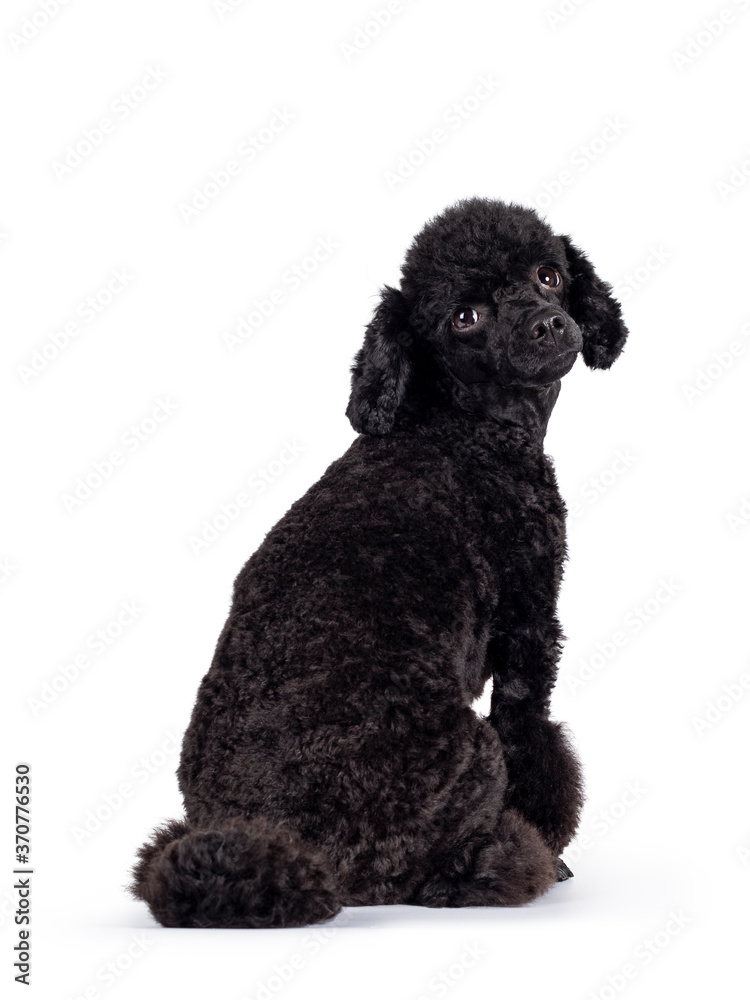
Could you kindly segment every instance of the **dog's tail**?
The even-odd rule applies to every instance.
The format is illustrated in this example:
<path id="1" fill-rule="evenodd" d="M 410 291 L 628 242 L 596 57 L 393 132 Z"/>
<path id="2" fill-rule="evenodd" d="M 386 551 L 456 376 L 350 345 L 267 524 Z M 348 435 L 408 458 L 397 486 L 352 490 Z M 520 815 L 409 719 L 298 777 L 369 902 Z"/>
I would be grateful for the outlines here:
<path id="1" fill-rule="evenodd" d="M 249 820 L 233 818 L 204 829 L 191 828 L 186 821 L 170 821 L 155 830 L 150 840 L 140 848 L 132 873 L 131 894 L 146 902 L 157 922 L 169 927 L 235 928 L 262 928 L 302 926 L 328 920 L 341 910 L 334 880 L 322 854 L 289 827 L 259 818 Z"/>

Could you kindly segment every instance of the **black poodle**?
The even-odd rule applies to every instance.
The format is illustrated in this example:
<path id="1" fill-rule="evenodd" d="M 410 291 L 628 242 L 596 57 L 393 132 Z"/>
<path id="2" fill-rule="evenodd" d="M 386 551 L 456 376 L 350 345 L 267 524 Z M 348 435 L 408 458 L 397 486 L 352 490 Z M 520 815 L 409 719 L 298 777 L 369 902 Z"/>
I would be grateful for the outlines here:
<path id="1" fill-rule="evenodd" d="M 345 906 L 396 903 L 439 907 L 515 905 L 530 901 L 569 874 L 557 857 L 576 831 L 582 800 L 581 769 L 562 728 L 548 716 L 562 637 L 555 609 L 565 552 L 565 510 L 542 440 L 561 382 L 580 352 L 589 368 L 609 368 L 628 335 L 610 288 L 566 236 L 556 236 L 532 209 L 475 198 L 456 204 L 425 226 L 406 254 L 400 289 L 386 287 L 353 366 L 348 416 L 359 437 L 270 532 L 235 580 L 232 607 L 186 732 L 178 774 L 187 819 L 168 822 L 140 850 L 131 890 L 166 927 L 287 927 L 328 920 Z M 479 718 L 471 706 L 491 676 L 494 687 L 489 718 Z"/>

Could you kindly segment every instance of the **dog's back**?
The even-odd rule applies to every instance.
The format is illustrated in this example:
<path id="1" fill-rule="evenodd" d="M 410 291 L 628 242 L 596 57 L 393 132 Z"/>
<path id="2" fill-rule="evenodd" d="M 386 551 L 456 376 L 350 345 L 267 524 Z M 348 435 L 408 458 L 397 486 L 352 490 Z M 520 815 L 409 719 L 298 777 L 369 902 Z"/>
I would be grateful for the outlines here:
<path id="1" fill-rule="evenodd" d="M 500 820 L 507 780 L 499 736 L 469 705 L 488 679 L 483 662 L 488 630 L 476 594 L 483 588 L 488 608 L 498 600 L 477 535 L 480 502 L 460 476 L 477 460 L 462 453 L 444 426 L 387 439 L 360 437 L 272 530 L 237 578 L 231 613 L 200 691 L 184 742 L 179 774 L 188 823 L 168 829 L 143 851 L 136 889 L 160 921 L 171 925 L 254 926 L 302 924 L 330 918 L 332 906 L 406 902 L 423 892 L 440 856 L 469 837 L 493 838 Z M 541 883 L 554 880 L 553 860 L 542 844 L 533 844 L 534 861 L 542 867 Z M 505 903 L 525 902 L 531 896 L 525 883 L 519 895 L 511 878 L 504 885 Z M 276 902 L 267 913 L 256 874 Z M 507 515 L 508 496 L 498 498 Z"/>

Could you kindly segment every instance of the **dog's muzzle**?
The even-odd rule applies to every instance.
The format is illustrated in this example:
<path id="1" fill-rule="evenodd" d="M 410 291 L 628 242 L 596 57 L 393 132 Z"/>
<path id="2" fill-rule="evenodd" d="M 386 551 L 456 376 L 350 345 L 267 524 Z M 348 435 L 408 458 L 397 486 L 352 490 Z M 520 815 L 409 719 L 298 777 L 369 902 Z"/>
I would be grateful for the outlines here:
<path id="1" fill-rule="evenodd" d="M 555 347 L 559 352 L 580 350 L 582 346 L 582 337 L 579 330 L 561 310 L 554 308 L 545 308 L 535 313 L 527 319 L 525 329 L 526 337 L 530 343 L 542 347 Z"/>

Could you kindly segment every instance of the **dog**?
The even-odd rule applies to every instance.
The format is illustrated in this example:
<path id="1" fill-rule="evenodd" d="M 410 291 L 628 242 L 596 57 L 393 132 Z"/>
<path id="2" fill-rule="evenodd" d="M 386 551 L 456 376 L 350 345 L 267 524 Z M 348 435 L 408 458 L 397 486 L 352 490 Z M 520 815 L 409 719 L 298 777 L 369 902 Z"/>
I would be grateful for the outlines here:
<path id="1" fill-rule="evenodd" d="M 354 363 L 347 416 L 359 436 L 272 530 L 235 579 L 232 606 L 185 734 L 178 774 L 187 816 L 161 825 L 138 853 L 131 890 L 161 924 L 172 927 L 290 927 L 330 920 L 346 905 L 401 904 L 440 907 L 521 905 L 571 874 L 558 857 L 576 831 L 583 798 L 581 768 L 565 731 L 548 712 L 563 639 L 555 608 L 566 550 L 565 509 L 542 441 L 561 382 L 580 354 L 589 368 L 609 368 L 628 337 L 619 305 L 584 253 L 527 207 L 469 198 L 429 221 L 406 253 L 399 288 L 385 286 Z M 480 718 L 471 706 L 492 678 L 490 716 Z"/>

